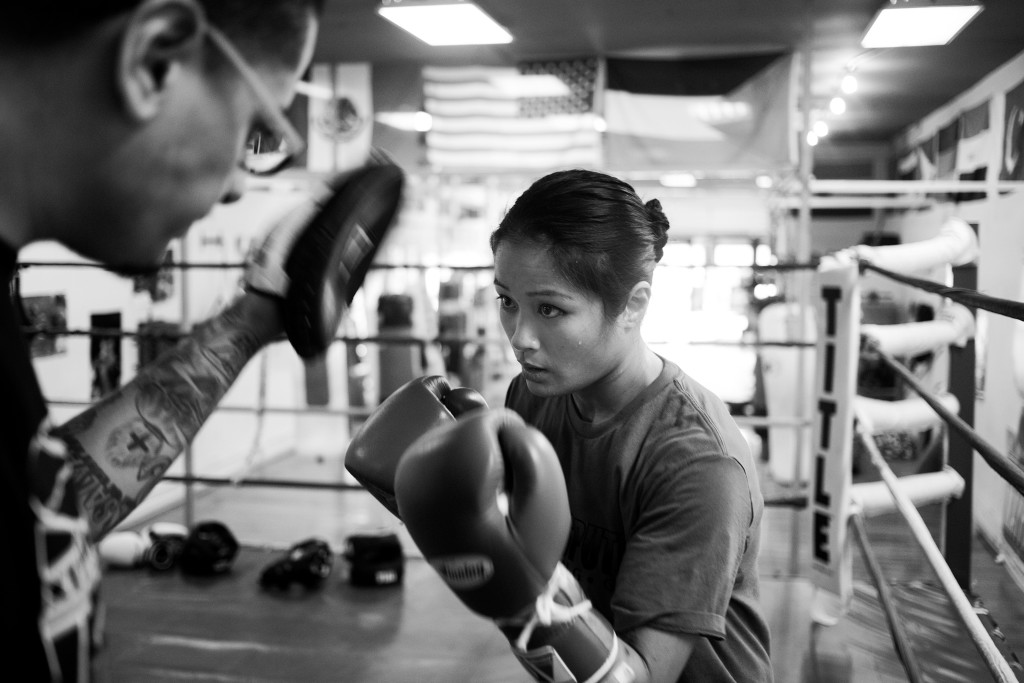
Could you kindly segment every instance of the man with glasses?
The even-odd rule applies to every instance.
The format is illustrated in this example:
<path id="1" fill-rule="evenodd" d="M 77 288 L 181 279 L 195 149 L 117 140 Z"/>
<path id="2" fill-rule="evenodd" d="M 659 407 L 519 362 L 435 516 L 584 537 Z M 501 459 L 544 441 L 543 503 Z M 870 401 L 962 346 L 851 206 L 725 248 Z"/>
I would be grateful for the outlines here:
<path id="1" fill-rule="evenodd" d="M 0 13 L 0 267 L 7 283 L 14 281 L 18 250 L 35 241 L 52 240 L 113 270 L 130 274 L 158 267 L 169 244 L 220 201 L 232 201 L 242 193 L 246 172 L 274 173 L 301 151 L 304 143 L 282 113 L 311 59 L 323 0 L 56 0 L 3 3 Z M 282 299 L 248 291 L 135 376 L 133 381 L 60 427 L 52 426 L 24 338 L 15 297 L 6 297 L 0 306 L 0 537 L 4 566 L 0 589 L 5 666 L 21 680 L 88 680 L 91 647 L 98 627 L 97 591 L 100 570 L 94 543 L 117 525 L 149 492 L 207 418 L 248 361 L 265 344 L 281 336 L 285 326 Z"/>

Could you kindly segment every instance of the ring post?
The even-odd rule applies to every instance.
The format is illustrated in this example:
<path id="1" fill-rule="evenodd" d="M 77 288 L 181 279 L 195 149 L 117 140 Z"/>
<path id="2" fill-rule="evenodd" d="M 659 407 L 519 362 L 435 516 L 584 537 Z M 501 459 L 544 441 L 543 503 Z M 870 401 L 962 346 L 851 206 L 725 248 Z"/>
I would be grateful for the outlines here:
<path id="1" fill-rule="evenodd" d="M 949 430 L 947 463 L 960 474 L 966 483 L 963 493 L 958 499 L 951 500 L 945 508 L 945 525 L 943 549 L 946 560 L 962 589 L 969 592 L 971 588 L 971 560 L 974 531 L 972 490 L 974 449 L 956 430 Z M 948 385 L 950 393 L 958 399 L 960 407 L 959 416 L 970 427 L 974 428 L 975 382 L 975 370 L 976 356 L 973 334 L 962 347 L 951 346 Z M 972 263 L 953 268 L 953 286 L 977 291 L 977 266 Z M 970 313 L 976 315 L 978 310 L 969 306 Z"/>
<path id="2" fill-rule="evenodd" d="M 816 309 L 817 345 L 812 432 L 814 463 L 810 508 L 812 531 L 812 579 L 817 590 L 811 616 L 818 624 L 833 625 L 844 612 L 852 596 L 852 559 L 846 548 L 851 496 L 854 404 L 849 398 L 855 394 L 859 347 L 860 299 L 859 270 L 856 264 L 830 258 L 823 260 L 816 274 L 813 292 Z"/>

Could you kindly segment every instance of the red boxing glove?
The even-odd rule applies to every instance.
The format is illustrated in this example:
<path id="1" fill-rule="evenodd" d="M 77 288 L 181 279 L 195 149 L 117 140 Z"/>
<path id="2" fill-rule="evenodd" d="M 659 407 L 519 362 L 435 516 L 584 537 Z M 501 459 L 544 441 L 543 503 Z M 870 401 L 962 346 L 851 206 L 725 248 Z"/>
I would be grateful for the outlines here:
<path id="1" fill-rule="evenodd" d="M 395 515 L 399 515 L 394 494 L 395 471 L 405 449 L 415 440 L 433 427 L 454 422 L 460 415 L 474 409 L 487 407 L 486 400 L 472 388 L 453 388 L 443 376 L 428 376 L 412 380 L 395 391 L 377 407 L 350 441 L 345 458 L 346 469 L 379 501 Z"/>
<path id="2" fill-rule="evenodd" d="M 509 639 L 515 655 L 537 680 L 627 683 L 635 679 L 622 646 L 608 622 L 592 608 L 574 578 L 559 561 L 569 535 L 570 516 L 564 478 L 556 455 L 546 438 L 509 409 L 480 411 L 440 426 L 423 435 L 409 447 L 398 466 L 395 479 L 395 492 L 401 517 L 424 556 L 454 592 L 472 611 L 494 620 Z"/>

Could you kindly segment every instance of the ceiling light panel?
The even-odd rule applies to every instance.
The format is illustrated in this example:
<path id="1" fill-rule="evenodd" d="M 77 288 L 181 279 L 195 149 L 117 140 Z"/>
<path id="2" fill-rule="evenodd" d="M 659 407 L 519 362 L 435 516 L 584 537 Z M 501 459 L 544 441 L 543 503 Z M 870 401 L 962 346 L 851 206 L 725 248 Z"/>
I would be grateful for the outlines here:
<path id="1" fill-rule="evenodd" d="M 455 0 L 385 0 L 378 9 L 378 14 L 431 46 L 449 46 L 511 43 L 512 35 L 474 3 Z"/>
<path id="2" fill-rule="evenodd" d="M 939 0 L 903 0 L 887 4 L 876 13 L 860 44 L 865 48 L 881 48 L 944 45 L 953 40 L 982 10 L 984 6 L 975 2 L 955 2 Z"/>

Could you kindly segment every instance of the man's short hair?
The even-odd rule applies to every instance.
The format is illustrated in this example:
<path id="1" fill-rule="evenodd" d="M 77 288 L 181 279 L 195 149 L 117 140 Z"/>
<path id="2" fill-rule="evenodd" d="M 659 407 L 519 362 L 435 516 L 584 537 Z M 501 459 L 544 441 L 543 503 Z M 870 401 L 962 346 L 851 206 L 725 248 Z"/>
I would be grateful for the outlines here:
<path id="1" fill-rule="evenodd" d="M 325 0 L 198 0 L 205 10 L 209 21 L 220 28 L 248 56 L 256 60 L 272 53 L 265 50 L 266 46 L 274 46 L 272 55 L 284 61 L 297 61 L 301 49 L 307 13 L 311 8 L 318 17 L 322 13 Z M 118 14 L 132 11 L 142 0 L 51 0 L 47 2 L 27 2 L 17 0 L 0 4 L 0 41 L 37 45 L 64 40 Z"/>

